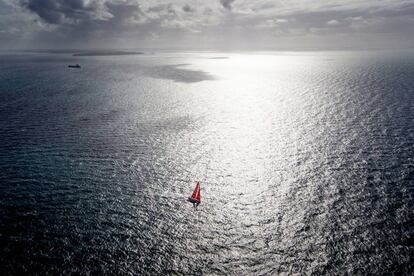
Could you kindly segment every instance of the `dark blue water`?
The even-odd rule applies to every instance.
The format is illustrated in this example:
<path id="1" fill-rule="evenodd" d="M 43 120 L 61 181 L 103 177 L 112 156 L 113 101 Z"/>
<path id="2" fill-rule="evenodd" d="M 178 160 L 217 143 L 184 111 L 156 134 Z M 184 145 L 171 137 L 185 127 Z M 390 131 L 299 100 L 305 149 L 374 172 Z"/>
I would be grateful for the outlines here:
<path id="1" fill-rule="evenodd" d="M 327 53 L 252 53 L 238 54 L 168 53 L 150 56 L 78 57 L 62 54 L 1 54 L 0 59 L 0 269 L 2 275 L 31 274 L 101 274 L 116 275 L 139 274 L 374 274 L 413 274 L 414 267 L 414 55 L 410 53 L 331 52 Z M 186 200 L 198 179 L 201 183 L 203 202 L 196 211 Z M 67 64 L 81 63 L 82 69 L 68 69 Z"/>

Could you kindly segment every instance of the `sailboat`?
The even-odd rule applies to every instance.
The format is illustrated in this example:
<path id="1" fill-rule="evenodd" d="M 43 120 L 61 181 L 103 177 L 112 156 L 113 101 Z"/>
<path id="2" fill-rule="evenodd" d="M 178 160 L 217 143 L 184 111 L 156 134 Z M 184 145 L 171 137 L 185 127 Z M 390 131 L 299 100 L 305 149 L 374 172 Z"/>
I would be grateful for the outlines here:
<path id="1" fill-rule="evenodd" d="M 191 197 L 188 198 L 188 201 L 198 206 L 201 202 L 200 187 L 200 182 L 199 184 L 198 180 L 195 188 L 191 196 Z"/>

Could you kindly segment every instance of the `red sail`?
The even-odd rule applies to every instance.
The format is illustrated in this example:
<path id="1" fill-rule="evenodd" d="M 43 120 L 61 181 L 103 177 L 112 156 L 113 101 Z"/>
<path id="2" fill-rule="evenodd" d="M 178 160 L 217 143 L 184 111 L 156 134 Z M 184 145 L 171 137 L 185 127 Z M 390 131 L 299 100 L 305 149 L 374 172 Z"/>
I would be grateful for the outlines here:
<path id="1" fill-rule="evenodd" d="M 197 186 L 198 190 L 197 188 L 197 193 L 195 198 L 200 202 L 201 202 L 201 190 L 200 192 L 201 188 L 200 190 L 200 185 L 197 181 Z"/>
<path id="2" fill-rule="evenodd" d="M 191 197 L 192 198 L 198 201 L 201 201 L 200 189 L 200 185 L 198 181 L 197 184 L 195 188 Z"/>

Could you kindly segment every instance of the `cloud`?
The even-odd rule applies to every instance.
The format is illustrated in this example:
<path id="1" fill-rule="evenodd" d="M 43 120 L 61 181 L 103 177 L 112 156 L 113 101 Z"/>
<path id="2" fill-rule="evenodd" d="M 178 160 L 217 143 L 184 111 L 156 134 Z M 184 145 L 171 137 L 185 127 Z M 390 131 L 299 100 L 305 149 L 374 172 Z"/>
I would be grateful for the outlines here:
<path id="1" fill-rule="evenodd" d="M 189 13 L 194 12 L 194 9 L 189 5 L 187 4 L 183 6 L 182 9 L 184 12 Z"/>
<path id="2" fill-rule="evenodd" d="M 365 45 L 360 38 L 370 36 L 385 41 L 392 35 L 394 41 L 402 40 L 412 42 L 408 38 L 414 35 L 414 2 L 402 0 L 374 0 L 356 1 L 332 0 L 328 3 L 324 0 L 305 1 L 301 0 L 278 1 L 266 0 L 223 0 L 216 1 L 194 0 L 116 0 L 0 0 L 0 48 L 20 40 L 22 44 L 32 45 L 36 44 L 67 47 L 98 45 L 117 46 L 121 44 L 130 47 L 139 47 L 146 44 L 158 47 L 168 47 L 175 45 L 211 47 L 233 45 L 256 45 L 260 48 L 264 45 L 278 45 L 285 41 L 314 38 L 316 44 L 325 40 L 335 41 L 336 37 L 341 35 L 350 37 L 349 41 L 361 41 L 361 45 Z M 295 41 L 292 47 L 302 43 Z"/>
<path id="3" fill-rule="evenodd" d="M 221 5 L 222 5 L 225 9 L 230 10 L 232 9 L 232 6 L 231 6 L 235 0 L 220 0 Z"/>
<path id="4" fill-rule="evenodd" d="M 281 23 L 282 24 L 287 23 L 290 21 L 287 19 L 276 19 L 276 21 L 275 19 L 276 23 Z"/>
<path id="5" fill-rule="evenodd" d="M 103 9 L 102 2 L 96 1 L 72 0 L 21 0 L 20 2 L 22 6 L 34 13 L 38 15 L 41 19 L 50 24 L 59 24 L 65 22 L 69 22 L 79 20 L 87 20 L 93 18 L 102 18 Z"/>
<path id="6" fill-rule="evenodd" d="M 95 41 L 97 42 L 103 39 L 124 40 L 123 36 L 134 34 L 136 26 L 146 24 L 147 18 L 136 1 L 81 0 L 20 0 L 19 3 L 24 9 L 38 16 L 39 25 L 45 25 L 40 32 L 39 30 L 36 40 L 46 43 L 55 44 L 59 43 L 63 44 L 70 43 L 80 44 Z M 52 29 L 47 26 L 55 26 Z M 142 32 L 141 36 L 147 35 Z"/>
<path id="7" fill-rule="evenodd" d="M 339 24 L 340 23 L 336 20 L 329 20 L 331 21 L 327 21 L 326 24 L 330 26 L 338 26 Z"/>
<path id="8" fill-rule="evenodd" d="M 275 19 L 268 19 L 258 23 L 256 26 L 259 28 L 278 28 L 282 27 L 282 25 L 286 24 L 290 21 L 288 19 L 284 19 L 279 18 Z"/>

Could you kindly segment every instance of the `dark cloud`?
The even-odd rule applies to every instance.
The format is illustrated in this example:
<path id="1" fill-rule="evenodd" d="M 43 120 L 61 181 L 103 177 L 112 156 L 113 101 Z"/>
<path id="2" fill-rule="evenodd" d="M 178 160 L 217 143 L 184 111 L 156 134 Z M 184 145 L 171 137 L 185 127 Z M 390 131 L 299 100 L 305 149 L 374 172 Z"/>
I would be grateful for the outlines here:
<path id="1" fill-rule="evenodd" d="M 145 16 L 138 5 L 127 2 L 103 1 L 94 0 L 90 1 L 84 0 L 21 0 L 20 4 L 25 8 L 37 15 L 46 23 L 57 25 L 71 25 L 65 28 L 82 28 L 94 26 L 96 29 L 101 25 L 107 27 L 112 24 L 111 29 L 122 23 L 126 23 L 131 20 L 133 21 Z"/>
<path id="2" fill-rule="evenodd" d="M 147 11 L 151 13 L 166 14 L 173 15 L 177 15 L 177 12 L 175 8 L 172 4 L 160 4 L 153 6 L 149 7 Z"/>
<path id="3" fill-rule="evenodd" d="M 189 5 L 187 4 L 183 6 L 182 10 L 187 13 L 195 12 L 194 11 L 194 9 Z"/>
<path id="4" fill-rule="evenodd" d="M 109 20 L 112 21 L 126 21 L 129 19 L 133 19 L 137 20 L 141 17 L 145 16 L 145 15 L 137 4 L 116 4 L 107 2 L 106 4 L 109 14 L 113 17 Z"/>
<path id="5" fill-rule="evenodd" d="M 84 19 L 90 17 L 98 7 L 98 4 L 95 0 L 87 4 L 87 2 L 83 0 L 21 0 L 20 4 L 32 12 L 38 15 L 41 19 L 50 24 L 58 24 L 63 23 L 65 19 L 72 20 L 80 19 Z"/>
<path id="6" fill-rule="evenodd" d="M 168 9 L 170 5 L 168 4 L 161 4 L 157 5 L 149 7 L 147 11 L 150 12 L 154 13 L 158 13 Z"/>
<path id="7" fill-rule="evenodd" d="M 232 6 L 231 6 L 235 0 L 220 0 L 221 5 L 226 9 L 231 10 L 232 8 Z"/>
<path id="8" fill-rule="evenodd" d="M 75 47 L 85 45 L 94 45 L 111 44 L 117 42 L 122 43 L 132 36 L 135 37 L 146 37 L 151 31 L 143 27 L 139 28 L 138 25 L 145 25 L 146 16 L 137 3 L 133 0 L 129 1 L 73 0 L 21 0 L 20 5 L 39 17 L 41 21 L 49 24 L 53 29 L 46 28 L 37 32 L 35 39 L 36 43 L 50 45 L 75 45 Z"/>

